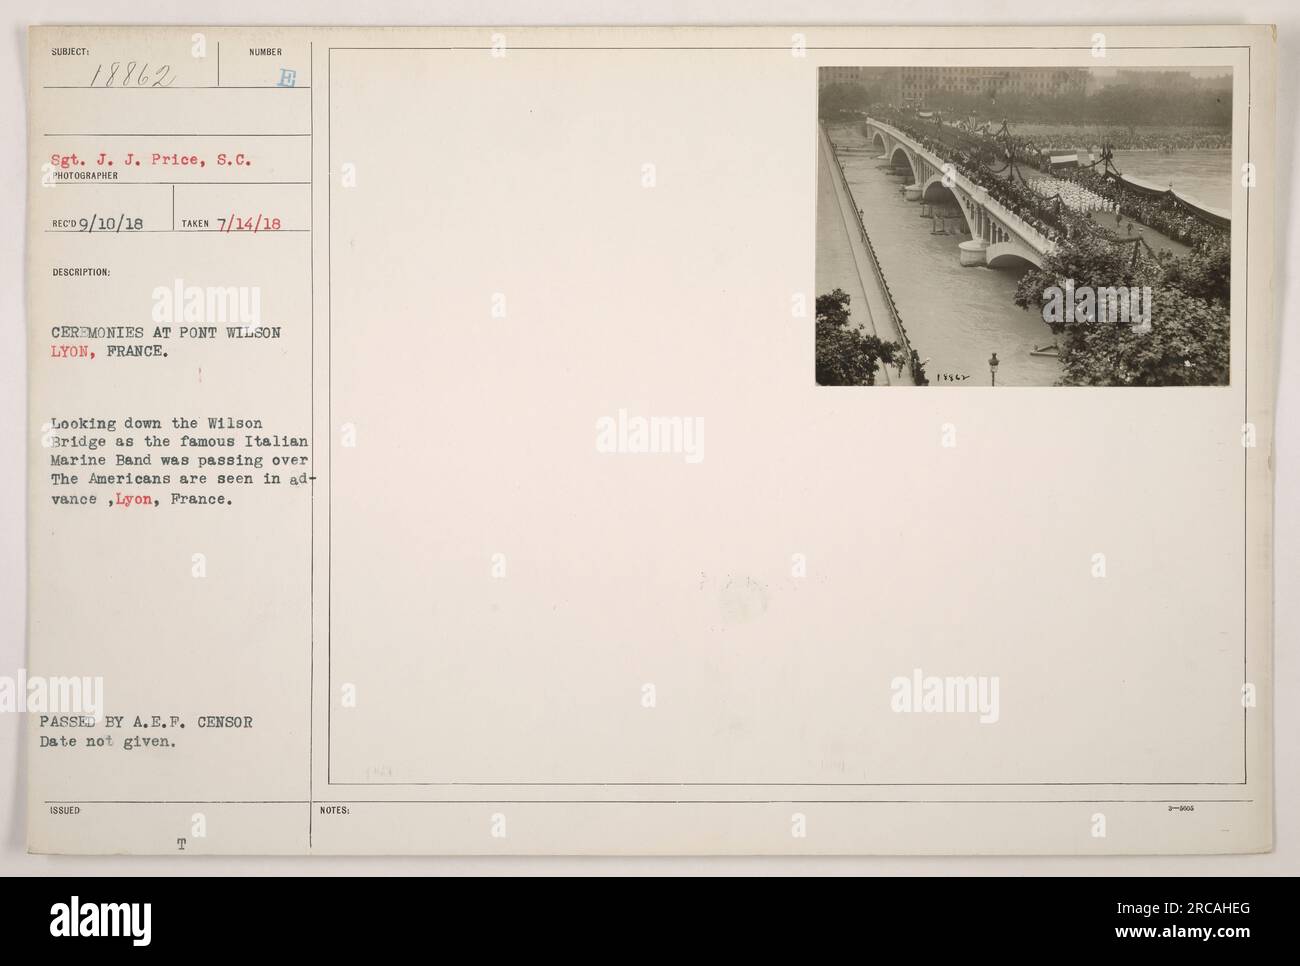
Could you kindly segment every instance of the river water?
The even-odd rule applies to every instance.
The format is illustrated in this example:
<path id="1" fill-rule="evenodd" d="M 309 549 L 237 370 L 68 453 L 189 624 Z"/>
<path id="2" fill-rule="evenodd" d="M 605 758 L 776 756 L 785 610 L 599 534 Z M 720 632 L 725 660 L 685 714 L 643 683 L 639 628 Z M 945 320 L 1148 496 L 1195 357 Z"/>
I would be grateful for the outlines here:
<path id="1" fill-rule="evenodd" d="M 1118 171 L 1163 188 L 1172 185 L 1179 193 L 1192 196 L 1206 205 L 1226 211 L 1231 209 L 1232 171 L 1231 150 L 1182 151 L 1167 155 L 1152 151 L 1114 151 L 1114 164 Z"/>
<path id="2" fill-rule="evenodd" d="M 920 205 L 902 198 L 899 178 L 890 176 L 864 136 L 852 125 L 836 125 L 830 132 L 840 151 L 846 175 L 910 339 L 923 360 L 932 386 L 989 386 L 991 379 L 987 362 L 992 352 L 998 355 L 997 385 L 1040 386 L 1054 385 L 1061 373 L 1056 358 L 1032 355 L 1032 349 L 1053 344 L 1053 334 L 1036 312 L 1015 307 L 1013 295 L 1024 268 L 961 267 L 958 256 L 959 235 L 932 234 L 932 222 L 920 216 Z M 1165 155 L 1152 151 L 1116 151 L 1115 164 L 1122 172 L 1164 187 L 1169 184 L 1209 205 L 1229 210 L 1232 181 L 1230 150 L 1204 150 Z M 819 217 L 818 258 L 848 257 L 834 252 L 836 241 L 823 235 Z"/>

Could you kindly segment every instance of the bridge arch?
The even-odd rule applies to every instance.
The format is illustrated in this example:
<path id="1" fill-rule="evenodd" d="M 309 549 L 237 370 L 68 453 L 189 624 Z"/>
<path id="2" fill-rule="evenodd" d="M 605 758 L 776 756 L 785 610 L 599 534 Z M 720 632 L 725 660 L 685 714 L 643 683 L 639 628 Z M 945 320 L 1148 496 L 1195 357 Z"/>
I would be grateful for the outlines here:
<path id="1" fill-rule="evenodd" d="M 1010 240 L 990 245 L 985 252 L 985 264 L 990 268 L 996 269 L 1011 268 L 1042 268 L 1042 260 L 1038 253 L 1023 245 Z"/>
<path id="2" fill-rule="evenodd" d="M 932 175 L 923 185 L 921 196 L 921 200 L 925 202 L 946 201 L 950 197 L 960 210 L 969 234 L 973 240 L 978 238 L 979 234 L 971 218 L 971 210 L 972 204 L 970 198 L 955 185 L 951 187 L 943 184 L 944 173 L 940 171 Z"/>
<path id="3" fill-rule="evenodd" d="M 896 143 L 889 152 L 889 160 L 892 167 L 895 163 L 897 156 L 901 153 L 904 157 L 906 161 L 914 184 L 918 179 L 918 169 L 916 161 L 911 152 L 906 146 L 901 143 Z"/>
<path id="4" fill-rule="evenodd" d="M 959 201 L 955 189 L 943 183 L 944 173 L 940 171 L 931 175 L 922 186 L 921 200 L 927 202 L 942 200 L 947 200 L 944 193 L 951 196 L 955 200 Z"/>
<path id="5" fill-rule="evenodd" d="M 963 265 L 986 265 L 993 268 L 1003 268 L 1032 266 L 1041 268 L 1045 257 L 1056 247 L 1042 232 L 1027 224 L 976 183 L 972 184 L 964 175 L 956 174 L 951 185 L 943 184 L 945 158 L 939 153 L 911 140 L 888 124 L 869 118 L 865 121 L 865 131 L 871 143 L 882 145 L 884 158 L 896 167 L 898 154 L 902 153 L 911 175 L 911 183 L 906 186 L 905 196 L 908 200 L 934 203 L 954 198 L 961 212 L 971 240 L 960 243 L 959 257 Z"/>

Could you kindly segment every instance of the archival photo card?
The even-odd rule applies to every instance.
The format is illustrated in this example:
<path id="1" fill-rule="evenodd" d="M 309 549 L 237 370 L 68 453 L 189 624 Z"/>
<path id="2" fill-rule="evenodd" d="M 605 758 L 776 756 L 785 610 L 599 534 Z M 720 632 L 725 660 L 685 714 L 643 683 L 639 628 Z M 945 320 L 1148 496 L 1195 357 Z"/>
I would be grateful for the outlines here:
<path id="1" fill-rule="evenodd" d="M 1273 34 L 1266 27 L 644 28 L 66 27 L 30 31 L 28 242 L 29 660 L 5 693 L 27 702 L 28 847 L 43 854 L 1167 854 L 1264 852 L 1272 846 Z"/>

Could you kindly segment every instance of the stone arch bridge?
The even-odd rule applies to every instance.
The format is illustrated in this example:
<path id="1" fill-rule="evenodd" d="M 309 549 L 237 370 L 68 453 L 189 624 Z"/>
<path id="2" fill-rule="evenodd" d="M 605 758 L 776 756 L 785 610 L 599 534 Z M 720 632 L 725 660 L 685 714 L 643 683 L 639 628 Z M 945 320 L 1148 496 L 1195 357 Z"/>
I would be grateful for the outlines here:
<path id="1" fill-rule="evenodd" d="M 955 198 L 967 225 L 971 238 L 959 244 L 959 257 L 963 266 L 985 265 L 995 268 L 1027 262 L 1041 269 L 1044 257 L 1055 247 L 1042 233 L 1015 214 L 978 185 L 955 169 L 944 172 L 945 159 L 895 127 L 870 117 L 865 122 L 868 137 L 883 150 L 882 158 L 896 164 L 900 154 L 909 168 L 912 180 L 904 189 L 905 198 L 916 201 L 938 201 L 949 193 Z"/>

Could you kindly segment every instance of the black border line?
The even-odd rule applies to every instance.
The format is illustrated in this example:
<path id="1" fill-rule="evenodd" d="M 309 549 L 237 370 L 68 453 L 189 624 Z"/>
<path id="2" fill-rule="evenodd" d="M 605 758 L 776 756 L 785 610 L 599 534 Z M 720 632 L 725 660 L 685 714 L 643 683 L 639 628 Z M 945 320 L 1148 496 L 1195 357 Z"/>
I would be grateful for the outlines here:
<path id="1" fill-rule="evenodd" d="M 332 780 L 332 505 L 332 428 L 326 469 L 330 480 L 327 516 L 327 710 L 326 785 L 381 788 L 431 786 L 590 787 L 926 787 L 1205 787 L 1246 785 L 1249 752 L 1248 709 L 1243 706 L 1243 776 L 1241 782 L 910 782 L 864 783 L 755 782 L 543 782 L 493 781 L 336 782 Z M 327 198 L 327 412 L 332 427 L 332 201 L 333 188 L 332 89 L 332 57 L 334 50 L 363 51 L 488 51 L 491 46 L 330 46 L 327 57 L 327 128 L 330 180 Z M 1090 51 L 1090 46 L 1029 46 L 834 47 L 808 46 L 806 50 L 911 52 L 1016 50 L 1021 51 Z M 1243 50 L 1247 51 L 1246 96 L 1246 158 L 1250 159 L 1253 71 L 1250 44 L 1231 45 L 1143 46 L 1109 46 L 1111 50 L 1150 51 Z M 766 50 L 789 51 L 789 45 L 771 46 L 716 47 L 672 46 L 633 47 L 511 46 L 510 51 L 682 51 L 717 52 Z M 1247 447 L 1243 447 L 1243 676 L 1247 673 L 1248 656 L 1249 572 L 1248 539 L 1249 467 Z M 1245 289 L 1242 314 L 1244 423 L 1249 421 L 1248 371 L 1249 247 L 1249 189 L 1245 205 Z M 641 804 L 627 800 L 611 799 L 587 803 L 570 800 L 491 800 L 490 804 Z M 662 803 L 677 804 L 759 804 L 754 800 L 712 802 L 695 799 Z M 364 804 L 418 803 L 401 799 L 372 800 Z M 1033 801 L 1008 799 L 991 800 L 988 804 L 1024 804 Z M 953 803 L 946 800 L 900 800 L 896 803 Z M 831 803 L 876 804 L 878 800 L 858 802 L 831 799 Z M 448 804 L 477 804 L 452 799 L 429 803 Z M 1136 803 L 1158 804 L 1151 800 L 1132 800 Z M 1233 65 L 1235 98 L 1236 69 Z"/>
<path id="2" fill-rule="evenodd" d="M 317 439 L 316 435 L 315 352 L 316 337 L 315 314 L 316 295 L 314 270 L 316 255 L 314 240 L 316 159 L 314 144 L 314 90 L 309 95 L 309 175 L 311 184 L 309 190 L 309 230 L 310 320 L 311 346 L 309 355 L 311 371 L 310 408 L 312 468 L 308 517 L 310 532 L 309 567 L 309 670 L 308 689 L 309 699 L 308 732 L 308 851 L 312 848 L 313 835 L 314 791 L 314 717 L 316 616 L 315 611 L 315 547 Z M 314 42 L 309 41 L 309 69 L 314 81 Z"/>
<path id="3" fill-rule="evenodd" d="M 396 799 L 313 799 L 316 804 L 379 805 L 392 804 L 442 805 L 563 804 L 687 805 L 706 804 L 762 805 L 783 804 L 852 805 L 875 804 L 1111 804 L 1171 805 L 1194 804 L 1254 804 L 1255 799 L 1021 799 L 785 799 L 778 798 L 701 800 L 697 799 L 535 799 L 513 800 L 487 799 Z M 67 799 L 43 801 L 44 805 L 300 805 L 309 803 L 303 800 L 100 800 Z"/>

